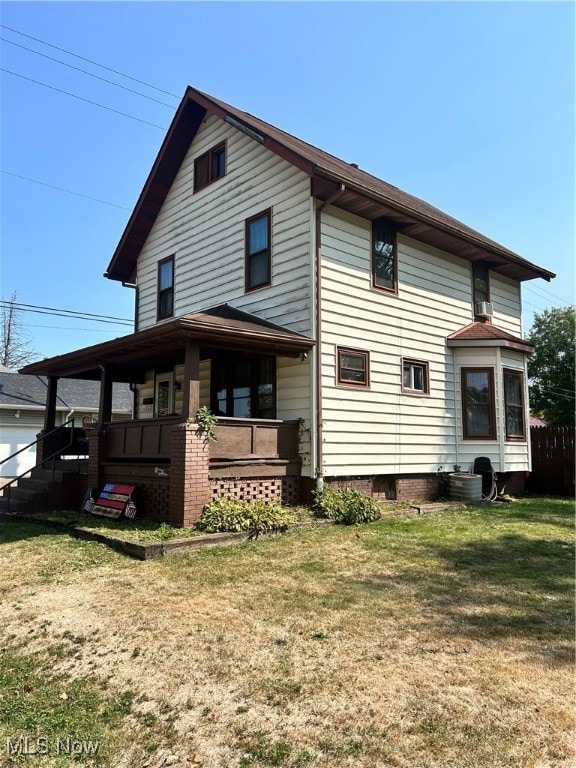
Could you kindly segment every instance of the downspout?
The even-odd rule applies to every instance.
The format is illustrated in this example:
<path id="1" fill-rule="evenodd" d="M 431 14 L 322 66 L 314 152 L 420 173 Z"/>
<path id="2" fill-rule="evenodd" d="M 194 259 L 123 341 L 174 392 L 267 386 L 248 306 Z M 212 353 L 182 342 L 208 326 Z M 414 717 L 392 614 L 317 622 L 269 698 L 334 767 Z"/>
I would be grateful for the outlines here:
<path id="1" fill-rule="evenodd" d="M 342 183 L 336 191 L 325 201 L 316 208 L 315 235 L 316 242 L 315 267 L 316 274 L 315 295 L 316 348 L 315 361 L 315 373 L 316 407 L 315 419 L 316 433 L 316 455 L 315 468 L 316 486 L 320 491 L 323 486 L 323 432 L 321 359 L 322 349 L 321 314 L 321 262 L 322 258 L 321 245 L 321 214 L 323 209 L 345 192 L 346 186 Z"/>

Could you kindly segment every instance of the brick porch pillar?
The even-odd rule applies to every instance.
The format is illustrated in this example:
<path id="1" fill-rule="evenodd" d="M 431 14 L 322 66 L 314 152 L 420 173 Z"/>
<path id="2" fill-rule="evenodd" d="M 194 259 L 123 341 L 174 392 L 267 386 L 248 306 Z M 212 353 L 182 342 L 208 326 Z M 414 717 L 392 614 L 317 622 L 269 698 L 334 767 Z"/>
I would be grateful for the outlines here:
<path id="1" fill-rule="evenodd" d="M 198 434 L 196 423 L 182 423 L 172 428 L 171 441 L 170 488 L 169 505 L 169 523 L 174 526 L 181 527 L 187 527 L 193 525 L 199 518 L 205 505 L 209 500 L 209 481 L 208 477 L 209 457 L 208 437 L 203 433 Z"/>
<path id="2" fill-rule="evenodd" d="M 104 433 L 97 430 L 92 430 L 88 436 L 89 446 L 88 469 L 88 488 L 94 488 L 100 490 L 103 484 L 102 480 L 101 463 L 105 456 L 105 441 L 106 437 Z"/>

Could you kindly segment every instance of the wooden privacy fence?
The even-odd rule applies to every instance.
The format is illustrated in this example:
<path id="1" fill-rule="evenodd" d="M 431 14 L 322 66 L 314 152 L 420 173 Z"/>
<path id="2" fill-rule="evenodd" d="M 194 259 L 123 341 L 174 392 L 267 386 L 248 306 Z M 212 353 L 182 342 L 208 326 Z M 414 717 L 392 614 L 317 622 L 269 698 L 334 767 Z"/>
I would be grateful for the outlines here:
<path id="1" fill-rule="evenodd" d="M 530 490 L 535 493 L 574 497 L 575 493 L 575 430 L 571 427 L 531 427 L 532 474 L 530 480 Z"/>

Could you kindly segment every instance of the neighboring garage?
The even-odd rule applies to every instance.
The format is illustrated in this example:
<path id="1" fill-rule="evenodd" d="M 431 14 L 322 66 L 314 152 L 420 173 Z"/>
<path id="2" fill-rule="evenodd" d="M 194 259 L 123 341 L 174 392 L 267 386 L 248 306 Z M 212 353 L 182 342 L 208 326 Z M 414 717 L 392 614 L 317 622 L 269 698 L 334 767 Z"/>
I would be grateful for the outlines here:
<path id="1" fill-rule="evenodd" d="M 14 478 L 34 467 L 36 456 L 36 449 L 34 445 L 7 461 L 8 457 L 36 441 L 38 433 L 43 429 L 47 388 L 47 380 L 43 376 L 25 375 L 0 367 L 0 481 Z M 80 427 L 84 416 L 97 415 L 99 403 L 100 382 L 63 379 L 58 383 L 58 395 L 56 427 L 73 417 L 76 426 Z M 132 394 L 127 383 L 114 386 L 113 411 L 113 419 L 132 419 Z"/>

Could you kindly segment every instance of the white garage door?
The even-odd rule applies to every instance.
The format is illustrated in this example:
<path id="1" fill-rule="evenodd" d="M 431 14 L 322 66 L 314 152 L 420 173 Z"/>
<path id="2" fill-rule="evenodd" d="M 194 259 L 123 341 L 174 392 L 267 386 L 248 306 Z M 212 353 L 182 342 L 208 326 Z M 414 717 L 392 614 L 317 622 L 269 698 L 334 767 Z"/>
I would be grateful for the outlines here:
<path id="1" fill-rule="evenodd" d="M 0 428 L 1 435 L 0 444 L 0 462 L 3 462 L 9 456 L 33 442 L 37 439 L 37 435 L 41 428 L 37 426 L 11 426 L 2 425 Z M 15 457 L 6 463 L 0 464 L 0 476 L 5 478 L 18 476 L 33 467 L 36 462 L 36 446 L 33 447 L 20 453 Z"/>

